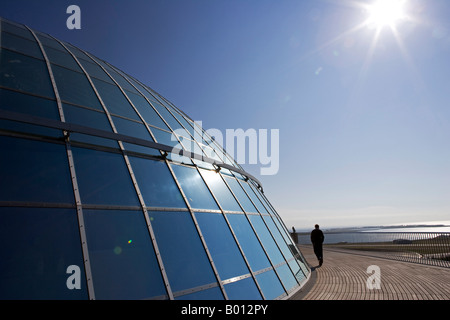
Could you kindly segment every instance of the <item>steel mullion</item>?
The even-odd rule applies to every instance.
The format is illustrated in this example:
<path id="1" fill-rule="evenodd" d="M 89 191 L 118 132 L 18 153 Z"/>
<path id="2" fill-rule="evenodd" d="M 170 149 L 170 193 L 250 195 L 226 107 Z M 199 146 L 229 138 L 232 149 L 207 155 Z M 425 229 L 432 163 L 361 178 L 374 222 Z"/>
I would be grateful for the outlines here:
<path id="1" fill-rule="evenodd" d="M 145 203 L 143 199 L 128 157 L 124 152 L 123 142 L 117 141 L 120 148 L 125 162 L 134 186 L 137 195 L 141 205 L 141 209 L 143 212 L 144 216 L 153 246 L 163 280 L 165 284 L 167 293 L 169 297 L 169 299 L 173 299 L 173 295 L 172 292 L 159 251 L 154 233 L 151 224 L 146 208 Z M 62 43 L 56 39 L 55 40 L 57 41 L 70 53 L 75 60 L 86 76 L 89 82 L 104 110 L 106 114 L 112 129 L 114 133 L 117 133 L 117 130 L 114 124 L 111 116 L 109 111 L 103 101 L 99 93 L 94 85 L 90 76 L 78 60 L 76 56 Z M 83 50 L 82 52 L 86 54 Z"/>
<path id="2" fill-rule="evenodd" d="M 81 198 L 78 185 L 72 151 L 68 136 L 67 131 L 63 131 L 66 150 L 74 196 L 76 203 L 77 216 L 82 248 L 83 260 L 87 283 L 88 295 L 91 300 L 95 299 L 95 293 L 93 285 L 91 268 L 90 264 L 89 253 L 87 242 L 83 212 L 81 204 Z M 65 123 L 65 118 L 59 93 L 54 76 L 52 71 L 51 64 L 47 56 L 43 46 L 39 39 L 36 35 L 33 30 L 25 26 L 31 33 L 35 39 L 43 55 L 47 67 L 54 92 L 60 117 L 60 121 Z"/>
<path id="3" fill-rule="evenodd" d="M 214 273 L 216 277 L 218 283 L 225 300 L 228 300 L 228 297 L 223 285 L 219 274 L 205 240 L 197 220 L 195 216 L 195 213 L 188 200 L 172 168 L 167 159 L 165 159 L 166 164 L 169 169 L 178 188 L 185 202 L 190 214 L 203 246 Z"/>
<path id="4" fill-rule="evenodd" d="M 252 269 L 242 248 L 226 215 L 216 196 L 215 195 L 212 190 L 206 182 L 197 166 L 196 168 L 198 173 L 207 187 L 213 198 L 220 210 L 222 215 L 223 216 L 232 235 L 246 264 L 251 275 L 263 299 L 265 299 L 264 293 L 263 292 L 259 285 L 258 281 L 257 281 L 255 273 Z"/>
<path id="5" fill-rule="evenodd" d="M 280 253 L 284 260 L 284 261 L 285 262 L 281 264 L 287 263 L 287 260 L 279 246 L 270 229 L 267 225 L 261 213 L 259 213 L 259 215 L 270 235 Z M 247 217 L 247 218 L 250 223 L 250 218 L 249 218 L 247 213 L 230 186 L 228 184 L 225 177 L 223 176 L 219 173 L 220 174 L 222 179 L 227 187 L 234 197 L 244 213 Z M 282 285 L 286 292 L 288 292 L 283 283 L 280 276 L 279 276 L 275 266 L 273 264 L 268 254 L 266 253 L 273 268 Z M 288 266 L 297 283 L 299 283 L 293 272 L 291 268 L 288 263 Z M 261 241 L 260 243 L 263 248 L 265 248 L 264 247 Z M 232 179 L 237 179 L 234 177 L 229 177 Z M 244 192 L 248 198 L 249 198 L 247 194 Z M 239 188 L 243 189 L 240 185 Z M 276 265 L 279 266 L 280 264 Z M 255 232 L 256 234 L 256 229 Z"/>

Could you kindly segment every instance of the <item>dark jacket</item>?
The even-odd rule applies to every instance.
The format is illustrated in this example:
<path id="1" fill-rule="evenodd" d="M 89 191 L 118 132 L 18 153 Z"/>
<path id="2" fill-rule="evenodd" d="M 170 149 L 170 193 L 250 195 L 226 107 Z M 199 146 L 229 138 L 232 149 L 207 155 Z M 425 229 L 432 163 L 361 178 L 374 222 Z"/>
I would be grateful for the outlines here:
<path id="1" fill-rule="evenodd" d="M 324 240 L 324 236 L 322 231 L 319 229 L 314 229 L 311 233 L 311 242 L 314 244 L 322 244 Z"/>

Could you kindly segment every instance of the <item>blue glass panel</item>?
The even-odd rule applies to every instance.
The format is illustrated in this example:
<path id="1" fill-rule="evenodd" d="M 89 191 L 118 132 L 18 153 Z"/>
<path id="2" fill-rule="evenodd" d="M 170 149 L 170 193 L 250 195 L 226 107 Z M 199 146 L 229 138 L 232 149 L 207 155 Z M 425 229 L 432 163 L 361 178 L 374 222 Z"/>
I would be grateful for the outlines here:
<path id="1" fill-rule="evenodd" d="M 154 135 L 158 143 L 182 149 L 182 147 L 174 134 L 171 133 L 166 131 L 160 130 L 153 128 L 151 128 L 152 132 Z"/>
<path id="2" fill-rule="evenodd" d="M 98 79 L 100 79 L 109 83 L 113 84 L 113 82 L 110 77 L 106 74 L 102 68 L 96 64 L 82 59 L 77 60 L 79 61 L 85 70 L 90 76 L 90 77 L 94 77 Z"/>
<path id="3" fill-rule="evenodd" d="M 24 28 L 23 26 L 10 23 L 7 22 L 3 20 L 1 22 L 1 29 L 2 33 L 7 32 L 26 38 L 30 40 L 34 40 L 34 38 L 28 29 Z"/>
<path id="4" fill-rule="evenodd" d="M 25 132 L 35 134 L 41 136 L 46 136 L 51 137 L 62 138 L 63 134 L 62 130 L 48 128 L 46 127 L 13 121 L 4 120 L 0 119 L 0 128 L 15 132 Z"/>
<path id="5" fill-rule="evenodd" d="M 166 295 L 165 287 L 153 248 L 145 220 L 142 211 L 94 210 L 84 210 L 84 215 L 92 275 L 96 299 L 142 299 Z"/>
<path id="6" fill-rule="evenodd" d="M 53 73 L 56 83 L 61 100 L 80 105 L 86 106 L 100 110 L 103 110 L 99 101 L 87 78 L 84 74 L 80 73 L 61 67 L 52 64 Z"/>
<path id="7" fill-rule="evenodd" d="M 292 272 L 287 264 L 284 264 L 276 268 L 276 271 L 284 286 L 287 291 L 291 290 L 293 288 L 298 285 L 297 281 Z"/>
<path id="8" fill-rule="evenodd" d="M 249 277 L 238 281 L 227 284 L 224 286 L 229 300 L 261 300 L 262 298 L 260 293 L 253 279 L 254 278 Z"/>
<path id="9" fill-rule="evenodd" d="M 208 284 L 215 283 L 216 279 L 198 234 L 191 216 L 188 212 L 167 212 L 154 211 L 149 212 L 153 229 L 155 233 L 156 239 L 170 284 L 172 291 L 175 292 Z"/>
<path id="10" fill-rule="evenodd" d="M 113 116 L 112 115 L 113 122 L 116 128 L 118 133 L 150 141 L 154 142 L 148 131 L 144 125 L 144 124 L 131 121 L 121 118 Z"/>
<path id="11" fill-rule="evenodd" d="M 272 300 L 286 293 L 285 292 L 281 284 L 274 271 L 270 270 L 261 274 L 256 275 L 256 279 L 264 295 L 265 299 Z"/>
<path id="12" fill-rule="evenodd" d="M 106 107 L 110 113 L 130 118 L 136 120 L 141 120 L 140 119 L 132 107 L 118 87 L 112 84 L 96 79 L 92 79 L 92 80 Z"/>
<path id="13" fill-rule="evenodd" d="M 152 125 L 168 130 L 170 129 L 167 126 L 160 117 L 154 110 L 148 102 L 142 96 L 130 93 L 128 93 L 128 96 L 138 111 L 144 119 L 144 121 L 151 125 Z"/>
<path id="14" fill-rule="evenodd" d="M 264 207 L 257 197 L 256 196 L 251 187 L 247 182 L 241 181 L 240 182 L 240 183 L 243 187 L 248 195 L 259 211 L 261 213 L 267 213 L 266 209 Z"/>
<path id="15" fill-rule="evenodd" d="M 122 155 L 94 150 L 73 147 L 73 154 L 80 193 L 82 202 L 92 204 L 121 205 L 140 205 L 126 165 Z"/>
<path id="16" fill-rule="evenodd" d="M 0 207 L 0 243 L 2 243 L 0 268 L 0 299 L 88 299 L 86 281 L 76 209 L 38 208 L 24 208 Z M 66 282 L 73 272 L 66 273 L 68 267 L 74 265 L 79 267 L 79 280 L 80 289 L 68 289 Z"/>
<path id="17" fill-rule="evenodd" d="M 219 287 L 215 287 L 208 289 L 200 291 L 199 291 L 189 294 L 176 297 L 175 300 L 223 300 L 224 298 L 222 293 Z"/>
<path id="18" fill-rule="evenodd" d="M 50 47 L 45 46 L 44 48 L 47 56 L 51 63 L 52 63 L 74 70 L 80 72 L 82 72 L 81 68 L 78 65 L 71 55 L 66 52 L 54 49 Z"/>
<path id="19" fill-rule="evenodd" d="M 44 59 L 42 53 L 36 41 L 27 40 L 21 37 L 18 37 L 8 33 L 2 33 L 1 38 L 1 47 L 9 49 L 27 55 L 40 59 Z"/>
<path id="20" fill-rule="evenodd" d="M 146 206 L 165 207 L 182 208 L 186 208 L 186 205 L 180 192 L 165 162 L 157 161 L 134 157 L 129 157 L 130 161 Z"/>
<path id="21" fill-rule="evenodd" d="M 186 166 L 171 165 L 177 179 L 181 186 L 192 208 L 205 209 L 210 209 L 217 210 L 219 209 L 213 198 L 200 175 L 195 168 L 185 167 Z"/>
<path id="22" fill-rule="evenodd" d="M 260 215 L 249 215 L 249 218 L 252 224 L 270 259 L 270 260 L 274 266 L 285 261 L 281 253 L 272 237 L 262 219 Z"/>
<path id="23" fill-rule="evenodd" d="M 250 225 L 246 217 L 242 214 L 226 214 L 227 217 L 240 245 L 243 250 L 246 257 L 253 271 L 257 271 L 271 266 L 263 250 Z"/>
<path id="24" fill-rule="evenodd" d="M 217 199 L 223 210 L 236 211 L 242 211 L 232 194 L 228 188 L 225 184 L 220 174 L 214 171 L 200 170 L 200 171 L 206 182 L 210 188 Z"/>
<path id="25" fill-rule="evenodd" d="M 77 58 L 87 60 L 85 61 L 92 62 L 92 60 L 83 52 L 79 49 L 69 44 L 70 43 L 63 42 L 64 44 Z"/>
<path id="26" fill-rule="evenodd" d="M 59 113 L 57 107 L 56 101 L 37 97 L 12 91 L 3 89 L 0 89 L 0 109 L 42 117 L 58 120 L 60 119 Z"/>
<path id="27" fill-rule="evenodd" d="M 288 264 L 297 280 L 300 282 L 306 279 L 304 272 L 303 272 L 298 263 L 296 260 L 290 260 Z"/>
<path id="28" fill-rule="evenodd" d="M 3 48 L 0 52 L 0 85 L 11 88 L 44 96 L 54 98 L 55 96 L 51 83 L 47 67 L 43 60 L 40 60 L 7 50 Z"/>
<path id="29" fill-rule="evenodd" d="M 232 178 L 226 178 L 226 180 L 228 184 L 237 198 L 240 203 L 243 207 L 246 212 L 257 212 L 256 208 L 254 206 L 236 179 Z"/>
<path id="30" fill-rule="evenodd" d="M 228 226 L 222 214 L 212 213 L 196 213 L 195 215 L 205 240 L 221 279 L 224 280 L 250 273 L 241 254 Z"/>
<path id="31" fill-rule="evenodd" d="M 191 138 L 188 132 L 184 129 L 183 129 L 181 125 L 165 107 L 160 104 L 156 102 L 152 102 L 152 103 L 155 108 L 168 124 L 173 131 L 177 130 L 176 131 L 177 134 L 182 135 L 186 137 Z"/>
<path id="32" fill-rule="evenodd" d="M 108 119 L 105 113 L 91 110 L 67 104 L 63 104 L 63 108 L 66 122 L 85 126 L 106 131 L 112 132 L 112 129 Z"/>
<path id="33" fill-rule="evenodd" d="M 263 218 L 265 222 L 273 236 L 276 242 L 280 248 L 285 258 L 288 260 L 293 257 L 292 253 L 289 249 L 284 239 L 275 225 L 271 217 L 269 216 L 263 216 Z"/>
<path id="34" fill-rule="evenodd" d="M 63 46 L 56 41 L 56 40 L 51 38 L 47 35 L 40 32 L 34 31 L 34 32 L 38 38 L 42 45 L 56 49 L 62 51 L 66 51 Z"/>
<path id="35" fill-rule="evenodd" d="M 74 199 L 66 151 L 64 145 L 54 144 L 30 140 L 0 136 L 0 148 L 2 156 L 0 158 L 0 175 L 2 183 L 0 183 L 0 200 L 7 201 L 23 201 L 52 202 L 73 203 Z"/>

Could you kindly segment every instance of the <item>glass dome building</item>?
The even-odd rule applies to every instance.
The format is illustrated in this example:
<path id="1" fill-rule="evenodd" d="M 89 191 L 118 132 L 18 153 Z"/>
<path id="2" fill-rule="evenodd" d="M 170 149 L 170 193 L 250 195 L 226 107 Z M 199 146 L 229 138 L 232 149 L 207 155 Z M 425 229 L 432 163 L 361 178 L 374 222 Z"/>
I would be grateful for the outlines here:
<path id="1" fill-rule="evenodd" d="M 241 168 L 206 132 L 179 109 L 152 89 L 104 61 L 70 44 L 16 23 L 1 18 L 0 85 L 0 237 L 1 244 L 0 273 L 0 299 L 230 299 L 288 299 L 309 280 L 310 270 L 281 219 L 264 194 L 260 182 Z"/>

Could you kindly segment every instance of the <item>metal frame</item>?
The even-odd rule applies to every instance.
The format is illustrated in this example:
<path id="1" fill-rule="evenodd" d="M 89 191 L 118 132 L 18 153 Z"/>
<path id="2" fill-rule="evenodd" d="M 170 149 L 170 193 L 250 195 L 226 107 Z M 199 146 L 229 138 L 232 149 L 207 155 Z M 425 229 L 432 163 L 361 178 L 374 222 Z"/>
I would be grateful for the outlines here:
<path id="1" fill-rule="evenodd" d="M 69 140 L 69 136 L 67 131 L 63 131 L 64 138 L 72 183 L 72 184 L 76 206 L 77 216 L 82 248 L 83 262 L 85 271 L 88 294 L 90 299 L 95 299 L 94 287 L 92 281 L 92 275 L 90 263 L 88 247 L 83 214 L 83 210 L 81 205 L 81 201 L 75 169 L 71 147 Z M 59 94 L 52 70 L 51 65 L 43 46 L 36 34 L 29 27 L 25 26 L 30 32 L 35 39 L 41 51 L 48 70 L 51 82 L 54 91 L 61 123 L 65 123 L 65 118 Z"/>
<path id="2" fill-rule="evenodd" d="M 34 136 L 30 133 L 18 133 L 6 132 L 7 135 L 22 136 L 33 139 L 43 139 L 56 143 L 65 143 L 75 200 L 75 204 L 19 202 L 1 201 L 0 206 L 51 207 L 76 208 L 87 280 L 89 299 L 95 299 L 83 213 L 83 209 L 128 209 L 143 212 L 169 299 L 214 287 L 219 286 L 225 299 L 228 299 L 224 285 L 247 278 L 252 277 L 262 297 L 266 298 L 255 276 L 273 269 L 286 293 L 276 299 L 301 288 L 305 281 L 301 282 L 293 275 L 300 286 L 288 291 L 281 280 L 276 268 L 285 264 L 292 270 L 289 263 L 294 257 L 287 260 L 263 218 L 264 214 L 260 213 L 256 207 L 258 213 L 247 213 L 220 171 L 223 168 L 243 176 L 247 179 L 250 189 L 252 182 L 260 192 L 260 196 L 252 190 L 265 208 L 272 220 L 280 220 L 279 216 L 266 199 L 263 193 L 262 184 L 254 177 L 243 170 L 234 160 L 230 159 L 224 148 L 218 145 L 202 128 L 197 126 L 191 119 L 169 101 L 140 82 L 107 63 L 102 61 L 107 66 L 124 78 L 148 103 L 167 126 L 174 133 L 172 128 L 153 105 L 151 100 L 129 80 L 132 79 L 144 89 L 173 116 L 175 120 L 187 133 L 190 137 L 182 137 L 195 141 L 203 154 L 192 152 L 158 143 L 151 129 L 154 126 L 147 123 L 132 102 L 123 88 L 97 59 L 85 51 L 78 49 L 100 67 L 122 93 L 136 113 L 154 141 L 147 140 L 121 134 L 117 132 L 112 116 L 95 86 L 90 75 L 85 69 L 77 57 L 64 43 L 49 35 L 53 39 L 59 43 L 72 57 L 88 80 L 105 113 L 112 128 L 112 132 L 92 128 L 80 125 L 66 123 L 62 103 L 53 74 L 51 65 L 44 48 L 35 32 L 26 26 L 38 44 L 46 64 L 56 98 L 42 97 L 57 102 L 60 121 L 7 111 L 0 109 L 0 118 L 9 120 L 62 130 L 64 134 L 63 140 Z M 135 190 L 139 200 L 140 206 L 122 206 L 92 205 L 82 204 L 78 186 L 71 146 L 78 145 L 86 147 L 85 143 L 69 141 L 71 132 L 85 134 L 112 140 L 118 142 L 118 148 L 113 151 L 111 147 L 101 146 L 86 146 L 88 147 L 122 154 Z M 189 212 L 217 280 L 216 282 L 177 292 L 172 292 L 149 216 L 148 211 L 184 211 Z M 222 215 L 234 239 L 250 273 L 223 280 L 221 280 L 195 215 L 196 212 L 218 213 Z M 147 206 L 141 193 L 129 159 L 128 154 L 135 155 L 165 162 L 188 208 L 166 208 Z M 166 157 L 168 153 L 181 155 L 190 159 L 193 164 L 176 164 L 194 167 L 197 172 L 205 183 L 214 200 L 220 210 L 193 209 L 190 205 L 172 168 L 172 164 Z M 271 266 L 257 271 L 253 271 L 233 230 L 226 214 L 242 214 L 243 212 Z M 195 159 L 213 166 L 243 211 L 237 212 L 224 210 L 203 176 Z M 283 257 L 284 261 L 274 265 L 248 215 L 259 215 Z M 218 158 L 224 160 L 228 159 L 232 165 L 207 157 L 201 143 L 195 139 L 185 125 L 181 123 L 181 119 L 185 120 L 187 125 L 191 125 L 194 131 L 210 138 L 211 142 L 205 146 L 213 149 Z M 161 157 L 153 155 L 142 155 L 138 152 L 125 150 L 123 143 L 129 143 L 159 150 Z M 221 153 L 227 158 L 221 158 L 216 150 L 215 145 Z M 239 184 L 244 183 L 239 179 L 230 175 L 230 179 L 236 179 Z M 180 146 L 184 146 L 179 137 L 175 134 Z M 244 188 L 240 185 L 250 201 L 254 204 Z M 117 115 L 122 118 L 139 123 L 138 121 Z M 23 92 L 12 88 L 4 88 L 12 91 Z M 99 111 L 85 106 L 78 106 L 95 111 Z M 279 226 L 275 223 L 275 227 L 282 233 Z M 282 227 L 286 228 L 282 222 L 278 221 Z M 283 234 L 284 244 L 288 245 Z"/>

